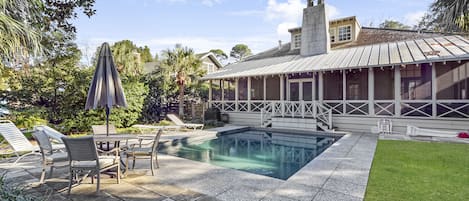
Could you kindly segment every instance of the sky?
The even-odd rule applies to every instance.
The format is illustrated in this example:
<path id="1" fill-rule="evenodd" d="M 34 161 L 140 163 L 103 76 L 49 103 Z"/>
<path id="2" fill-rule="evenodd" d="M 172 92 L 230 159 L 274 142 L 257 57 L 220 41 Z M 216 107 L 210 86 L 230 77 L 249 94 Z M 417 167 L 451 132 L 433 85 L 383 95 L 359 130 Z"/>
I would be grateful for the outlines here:
<path id="1" fill-rule="evenodd" d="M 306 0 L 97 0 L 95 6 L 97 13 L 90 18 L 81 14 L 74 22 L 77 28 L 77 43 L 84 54 L 83 63 L 89 64 L 92 56 L 97 47 L 104 42 L 112 43 L 126 39 L 131 40 L 139 46 L 149 46 L 153 55 L 174 46 L 178 43 L 194 49 L 196 53 L 206 52 L 212 49 L 222 49 L 228 54 L 233 46 L 240 43 L 248 45 L 254 54 L 277 46 L 279 40 L 290 43 L 288 29 L 301 26 L 302 10 L 306 5 Z M 408 25 L 415 25 L 427 10 L 433 0 L 325 0 L 328 12 L 329 19 L 333 19 L 351 16 L 356 16 L 362 26 L 377 26 L 385 20 L 396 20 Z"/>

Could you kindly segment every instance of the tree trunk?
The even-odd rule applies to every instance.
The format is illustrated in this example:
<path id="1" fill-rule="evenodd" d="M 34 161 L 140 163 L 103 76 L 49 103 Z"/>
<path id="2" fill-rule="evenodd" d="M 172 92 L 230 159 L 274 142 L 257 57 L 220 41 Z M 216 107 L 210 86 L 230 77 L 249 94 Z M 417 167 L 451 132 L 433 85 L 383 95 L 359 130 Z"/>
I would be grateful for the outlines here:
<path id="1" fill-rule="evenodd" d="M 184 86 L 185 88 L 184 84 L 180 84 L 179 87 L 179 117 L 182 118 L 183 118 L 184 114 Z"/>

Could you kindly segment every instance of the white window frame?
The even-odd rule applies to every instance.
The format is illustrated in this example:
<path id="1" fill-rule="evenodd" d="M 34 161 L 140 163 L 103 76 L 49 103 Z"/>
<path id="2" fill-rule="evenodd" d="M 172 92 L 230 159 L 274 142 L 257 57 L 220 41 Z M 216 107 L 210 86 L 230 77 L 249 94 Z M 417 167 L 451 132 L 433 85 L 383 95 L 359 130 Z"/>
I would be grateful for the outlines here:
<path id="1" fill-rule="evenodd" d="M 296 33 L 298 34 L 294 34 L 292 39 L 293 39 L 292 43 L 293 45 L 293 49 L 297 49 L 301 48 L 301 33 Z M 298 36 L 298 40 L 297 38 Z M 297 43 L 298 41 L 298 45 Z"/>
<path id="2" fill-rule="evenodd" d="M 353 37 L 352 36 L 352 31 L 353 33 L 352 26 L 353 25 L 342 25 L 344 26 L 340 26 L 338 27 L 337 40 L 335 41 L 340 42 L 342 42 L 351 41 Z M 341 31 L 340 33 L 341 28 L 350 28 L 350 37 L 351 38 L 347 39 L 347 36 L 345 36 L 346 38 L 344 40 L 340 40 L 342 39 L 341 36 Z M 345 34 L 347 34 L 346 32 Z"/>

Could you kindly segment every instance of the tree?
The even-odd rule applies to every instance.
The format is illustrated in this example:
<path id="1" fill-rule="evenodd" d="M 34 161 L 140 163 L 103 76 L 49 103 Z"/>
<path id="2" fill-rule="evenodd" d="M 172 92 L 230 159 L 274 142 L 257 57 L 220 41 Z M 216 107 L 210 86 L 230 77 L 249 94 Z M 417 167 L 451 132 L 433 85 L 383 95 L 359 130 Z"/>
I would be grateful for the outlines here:
<path id="1" fill-rule="evenodd" d="M 154 59 L 150 51 L 150 48 L 148 46 L 144 46 L 142 49 L 142 47 L 138 48 L 138 52 L 140 53 L 140 57 L 142 62 L 145 63 L 154 61 Z"/>
<path id="2" fill-rule="evenodd" d="M 213 49 L 211 50 L 210 51 L 210 52 L 215 54 L 216 58 L 221 62 L 222 62 L 228 59 L 228 56 L 223 50 L 219 49 Z"/>
<path id="3" fill-rule="evenodd" d="M 139 52 L 139 48 L 130 40 L 123 40 L 117 42 L 113 44 L 111 48 L 116 66 L 121 76 L 138 76 L 142 74 L 143 70 L 143 63 L 141 55 Z"/>
<path id="4" fill-rule="evenodd" d="M 9 63 L 14 62 L 15 58 L 25 55 L 25 52 L 37 54 L 41 51 L 40 40 L 41 42 L 40 32 L 29 24 L 32 22 L 37 22 L 41 17 L 41 8 L 40 10 L 41 1 L 19 0 L 12 0 L 10 1 L 0 0 L 0 7 L 0 63 Z"/>
<path id="5" fill-rule="evenodd" d="M 465 0 L 436 0 L 430 7 L 429 13 L 427 13 L 420 24 L 421 27 L 433 30 L 439 31 L 450 32 L 465 31 L 465 32 L 469 31 L 469 1 Z"/>
<path id="6" fill-rule="evenodd" d="M 31 62 L 29 57 L 43 56 L 40 54 L 51 50 L 43 50 L 42 38 L 44 34 L 59 32 L 67 33 L 62 36 L 67 37 L 70 40 L 74 40 L 76 29 L 70 21 L 76 18 L 77 14 L 76 9 L 80 7 L 87 16 L 91 16 L 96 13 L 93 8 L 94 0 L 79 0 L 57 1 L 29 0 L 0 0 L 0 28 L 0 62 L 4 65 L 10 67 L 19 67 L 20 63 L 27 65 Z"/>
<path id="7" fill-rule="evenodd" d="M 386 20 L 379 25 L 380 28 L 395 29 L 407 29 L 405 30 L 411 29 L 411 27 L 400 22 L 393 20 Z"/>
<path id="8" fill-rule="evenodd" d="M 185 87 L 191 84 L 191 82 L 196 81 L 195 77 L 196 78 L 202 75 L 204 71 L 200 70 L 201 62 L 196 56 L 193 50 L 187 47 L 181 48 L 182 47 L 177 47 L 171 51 L 170 49 L 163 51 L 163 55 L 162 66 L 165 70 L 165 74 L 171 74 L 175 75 L 176 81 L 179 91 L 179 115 L 182 117 L 184 114 L 184 95 Z"/>
<path id="9" fill-rule="evenodd" d="M 230 56 L 234 58 L 238 61 L 242 61 L 245 57 L 252 55 L 251 51 L 247 45 L 243 44 L 236 44 L 232 49 L 230 53 Z"/>

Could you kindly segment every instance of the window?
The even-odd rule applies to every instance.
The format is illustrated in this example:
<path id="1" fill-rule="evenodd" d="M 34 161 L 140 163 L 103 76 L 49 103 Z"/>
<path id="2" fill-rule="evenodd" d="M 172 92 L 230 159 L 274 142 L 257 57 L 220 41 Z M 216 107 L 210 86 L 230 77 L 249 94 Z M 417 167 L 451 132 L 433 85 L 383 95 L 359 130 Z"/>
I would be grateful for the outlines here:
<path id="1" fill-rule="evenodd" d="M 328 72 L 323 74 L 324 83 L 323 88 L 324 96 L 324 100 L 342 100 L 343 94 L 343 84 L 342 72 L 336 71 L 335 71 L 331 73 Z"/>
<path id="2" fill-rule="evenodd" d="M 269 100 L 280 100 L 280 77 L 278 76 L 272 76 L 274 77 L 268 76 L 266 79 L 266 99 Z"/>
<path id="3" fill-rule="evenodd" d="M 294 49 L 297 49 L 301 47 L 301 34 L 295 34 L 293 37 L 293 41 Z"/>
<path id="4" fill-rule="evenodd" d="M 263 92 L 264 86 L 264 82 L 263 77 L 257 78 L 252 77 L 251 80 L 251 100 L 264 100 L 264 90 Z"/>
<path id="5" fill-rule="evenodd" d="M 212 80 L 211 86 L 212 88 L 212 100 L 217 101 L 217 100 L 221 100 L 221 80 Z"/>
<path id="6" fill-rule="evenodd" d="M 448 62 L 447 64 L 437 63 L 436 69 L 437 79 L 437 99 L 456 100 L 469 99 L 468 93 L 469 85 L 469 63 Z"/>
<path id="7" fill-rule="evenodd" d="M 337 42 L 335 41 L 336 37 L 334 36 L 336 36 L 335 32 L 336 34 L 336 29 L 334 28 L 330 28 L 329 32 L 330 34 L 330 39 L 331 43 Z"/>
<path id="8" fill-rule="evenodd" d="M 388 67 L 384 68 L 375 68 L 373 69 L 374 73 L 374 96 L 375 100 L 394 100 L 394 69 L 390 68 L 391 67 Z"/>
<path id="9" fill-rule="evenodd" d="M 351 40 L 351 26 L 349 25 L 347 26 L 345 26 L 339 27 L 339 32 L 338 37 L 339 41 L 346 41 Z"/>
<path id="10" fill-rule="evenodd" d="M 346 99 L 349 100 L 368 100 L 368 71 L 366 70 L 358 71 L 360 70 L 354 70 L 351 72 L 347 72 L 346 75 L 346 81 L 347 89 L 346 93 L 347 95 Z"/>
<path id="11" fill-rule="evenodd" d="M 241 100 L 247 100 L 248 96 L 247 90 L 248 84 L 248 79 L 246 78 L 239 78 L 238 83 L 238 99 Z"/>
<path id="12" fill-rule="evenodd" d="M 229 80 L 225 80 L 223 84 L 224 92 L 224 100 L 235 100 L 235 80 L 231 79 Z"/>

